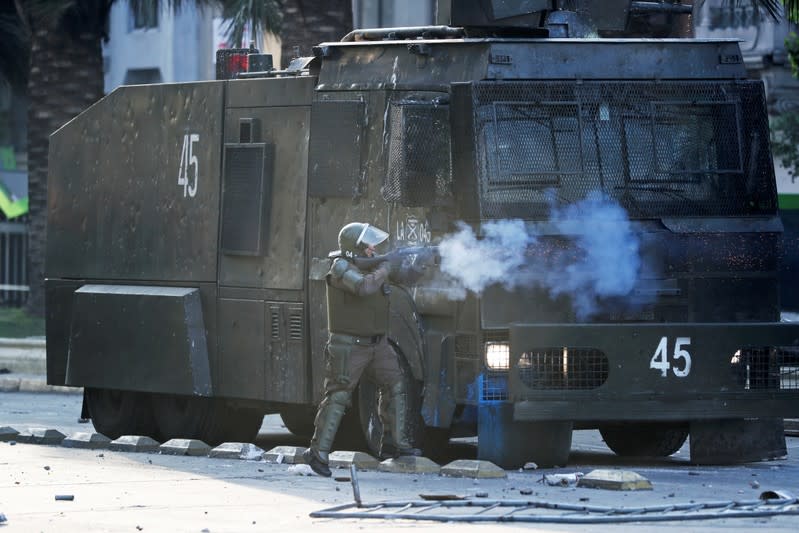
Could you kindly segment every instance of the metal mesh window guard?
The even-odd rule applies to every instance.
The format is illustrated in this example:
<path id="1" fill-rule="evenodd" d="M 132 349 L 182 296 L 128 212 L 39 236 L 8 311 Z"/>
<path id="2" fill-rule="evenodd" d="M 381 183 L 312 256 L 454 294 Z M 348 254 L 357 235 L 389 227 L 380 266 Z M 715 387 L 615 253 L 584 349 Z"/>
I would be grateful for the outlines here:
<path id="1" fill-rule="evenodd" d="M 548 347 L 535 349 L 522 353 L 516 365 L 520 379 L 527 387 L 537 390 L 585 390 L 594 389 L 604 384 L 608 377 L 609 365 L 607 357 L 601 351 L 591 348 Z"/>
<path id="2" fill-rule="evenodd" d="M 452 180 L 450 146 L 449 106 L 428 102 L 399 102 L 391 105 L 390 116 L 389 155 L 387 176 L 382 190 L 384 200 L 396 202 L 408 207 L 439 205 L 446 205 L 451 202 L 452 192 Z"/>
<path id="3" fill-rule="evenodd" d="M 633 218 L 668 216 L 721 216 L 772 213 L 776 210 L 776 196 L 768 140 L 768 126 L 762 86 L 759 82 L 561 82 L 482 82 L 475 84 L 473 98 L 476 148 L 482 215 L 487 218 L 521 217 L 529 219 L 546 218 L 551 205 L 574 203 L 596 189 L 622 204 Z"/>
<path id="4" fill-rule="evenodd" d="M 794 347 L 778 348 L 762 347 L 760 348 L 748 348 L 737 351 L 731 359 L 731 369 L 739 386 L 747 390 L 799 390 L 799 348 Z"/>

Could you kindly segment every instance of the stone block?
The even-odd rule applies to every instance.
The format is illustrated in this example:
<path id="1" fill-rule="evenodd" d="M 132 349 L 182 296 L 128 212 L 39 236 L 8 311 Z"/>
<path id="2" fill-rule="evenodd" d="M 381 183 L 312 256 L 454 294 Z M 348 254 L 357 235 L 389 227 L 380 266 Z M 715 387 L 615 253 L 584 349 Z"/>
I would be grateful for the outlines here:
<path id="1" fill-rule="evenodd" d="M 109 450 L 116 451 L 139 452 L 157 452 L 159 449 L 159 443 L 151 438 L 146 436 L 128 435 L 124 435 L 113 441 L 109 444 Z"/>
<path id="2" fill-rule="evenodd" d="M 211 447 L 203 441 L 195 439 L 172 439 L 159 446 L 159 450 L 162 454 L 173 455 L 202 456 L 206 456 L 211 452 Z"/>
<path id="3" fill-rule="evenodd" d="M 108 448 L 112 440 L 102 434 L 90 432 L 77 432 L 72 434 L 61 442 L 61 446 L 71 448 L 94 449 L 103 449 Z"/>
<path id="4" fill-rule="evenodd" d="M 440 474 L 444 476 L 480 479 L 497 478 L 507 478 L 506 472 L 492 462 L 481 460 L 456 460 L 446 465 L 441 468 Z"/>
<path id="5" fill-rule="evenodd" d="M 27 442 L 32 444 L 51 445 L 59 445 L 67 436 L 55 429 L 45 428 L 29 428 L 29 437 Z"/>
<path id="6" fill-rule="evenodd" d="M 228 442 L 220 445 L 212 449 L 209 453 L 209 457 L 213 458 L 230 459 L 258 461 L 262 459 L 264 452 L 261 448 L 250 443 Z"/>
<path id="7" fill-rule="evenodd" d="M 378 469 L 380 463 L 372 456 L 364 452 L 354 451 L 335 451 L 329 455 L 329 464 L 330 468 L 349 468 L 352 464 L 359 470 L 374 470 Z"/>
<path id="8" fill-rule="evenodd" d="M 652 490 L 652 485 L 650 481 L 636 472 L 631 471 L 617 470 L 597 469 L 580 478 L 576 485 L 579 487 L 626 491 L 639 490 Z"/>
<path id="9" fill-rule="evenodd" d="M 303 447 L 287 446 L 278 446 L 271 449 L 263 454 L 263 460 L 270 463 L 283 464 L 306 464 L 301 454 L 307 449 Z"/>
<path id="10" fill-rule="evenodd" d="M 438 474 L 441 469 L 440 465 L 425 457 L 403 456 L 403 457 L 387 459 L 380 463 L 379 470 L 383 472 L 398 473 L 406 473 L 425 474 L 425 473 Z"/>
<path id="11" fill-rule="evenodd" d="M 19 434 L 17 430 L 11 427 L 7 426 L 2 426 L 4 427 L 0 427 L 0 442 L 16 441 Z"/>

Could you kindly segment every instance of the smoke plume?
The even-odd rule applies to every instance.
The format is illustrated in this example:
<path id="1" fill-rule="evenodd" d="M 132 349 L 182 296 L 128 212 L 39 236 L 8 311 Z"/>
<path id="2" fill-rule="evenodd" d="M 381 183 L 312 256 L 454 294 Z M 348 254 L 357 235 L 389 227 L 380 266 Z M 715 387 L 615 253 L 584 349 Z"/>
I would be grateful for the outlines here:
<path id="1" fill-rule="evenodd" d="M 522 220 L 502 220 L 486 222 L 482 226 L 482 236 L 478 237 L 467 224 L 460 223 L 457 231 L 440 241 L 441 270 L 455 281 L 454 297 L 465 297 L 467 290 L 479 294 L 492 284 L 499 284 L 509 291 L 518 288 L 544 288 L 552 297 L 570 295 L 577 318 L 587 318 L 595 313 L 600 298 L 625 296 L 631 293 L 637 282 L 641 265 L 639 238 L 633 231 L 625 210 L 618 204 L 595 191 L 580 202 L 560 208 L 552 204 L 547 233 L 556 237 L 545 236 L 534 231 Z"/>

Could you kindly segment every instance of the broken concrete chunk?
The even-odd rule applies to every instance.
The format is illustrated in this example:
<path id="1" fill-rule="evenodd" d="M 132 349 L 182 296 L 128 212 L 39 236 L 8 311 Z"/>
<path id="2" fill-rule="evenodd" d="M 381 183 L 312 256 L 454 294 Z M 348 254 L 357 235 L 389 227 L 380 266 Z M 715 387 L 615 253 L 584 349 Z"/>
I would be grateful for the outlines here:
<path id="1" fill-rule="evenodd" d="M 212 449 L 208 456 L 212 458 L 232 459 L 258 461 L 262 459 L 264 452 L 261 448 L 250 443 L 232 442 L 226 442 Z"/>
<path id="2" fill-rule="evenodd" d="M 442 467 L 440 471 L 441 475 L 453 477 L 480 478 L 507 478 L 506 472 L 492 462 L 481 460 L 456 460 Z"/>
<path id="3" fill-rule="evenodd" d="M 104 435 L 97 433 L 81 432 L 77 432 L 72 434 L 61 442 L 61 446 L 71 448 L 96 449 L 102 449 L 107 448 L 112 440 Z"/>
<path id="4" fill-rule="evenodd" d="M 309 465 L 305 464 L 295 464 L 288 467 L 287 471 L 290 473 L 301 476 L 313 476 L 315 475 L 313 471 Z"/>
<path id="5" fill-rule="evenodd" d="M 564 486 L 564 487 L 576 484 L 580 478 L 581 478 L 585 475 L 581 472 L 577 472 L 573 473 L 563 473 L 545 474 L 543 477 L 543 482 L 550 486 Z"/>
<path id="6" fill-rule="evenodd" d="M 593 488 L 630 491 L 635 490 L 652 490 L 652 485 L 650 481 L 634 471 L 614 470 L 599 469 L 590 472 L 581 478 L 577 483 L 577 487 Z"/>
<path id="7" fill-rule="evenodd" d="M 333 451 L 329 457 L 329 464 L 330 468 L 348 468 L 353 465 L 360 470 L 374 470 L 378 469 L 380 463 L 372 456 L 364 452 L 342 451 Z"/>
<path id="8" fill-rule="evenodd" d="M 159 443 L 151 438 L 146 436 L 126 435 L 112 441 L 109 445 L 109 449 L 113 451 L 144 452 L 156 452 L 159 448 Z"/>
<path id="9" fill-rule="evenodd" d="M 393 473 L 406 473 L 427 474 L 425 473 L 435 474 L 439 473 L 441 469 L 440 465 L 425 457 L 406 456 L 388 459 L 381 462 L 378 467 L 379 471 Z"/>
<path id="10" fill-rule="evenodd" d="M 303 459 L 302 455 L 306 448 L 293 446 L 278 446 L 271 449 L 263 454 L 263 460 L 266 462 L 278 464 L 305 464 L 305 460 Z"/>
<path id="11" fill-rule="evenodd" d="M 159 450 L 162 454 L 173 455 L 202 456 L 208 455 L 211 450 L 210 446 L 201 440 L 193 439 L 172 439 L 159 446 Z"/>

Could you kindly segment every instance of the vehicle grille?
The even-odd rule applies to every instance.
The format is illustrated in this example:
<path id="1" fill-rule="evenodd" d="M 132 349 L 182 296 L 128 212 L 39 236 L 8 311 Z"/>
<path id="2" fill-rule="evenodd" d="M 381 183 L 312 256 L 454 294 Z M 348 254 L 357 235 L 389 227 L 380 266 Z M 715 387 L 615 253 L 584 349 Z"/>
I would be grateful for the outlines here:
<path id="1" fill-rule="evenodd" d="M 537 390 L 588 390 L 597 388 L 604 384 L 608 377 L 609 367 L 608 359 L 604 353 L 596 349 L 590 348 L 573 348 L 552 347 L 548 348 L 538 348 L 522 353 L 517 363 L 517 367 L 520 379 L 527 387 Z"/>

